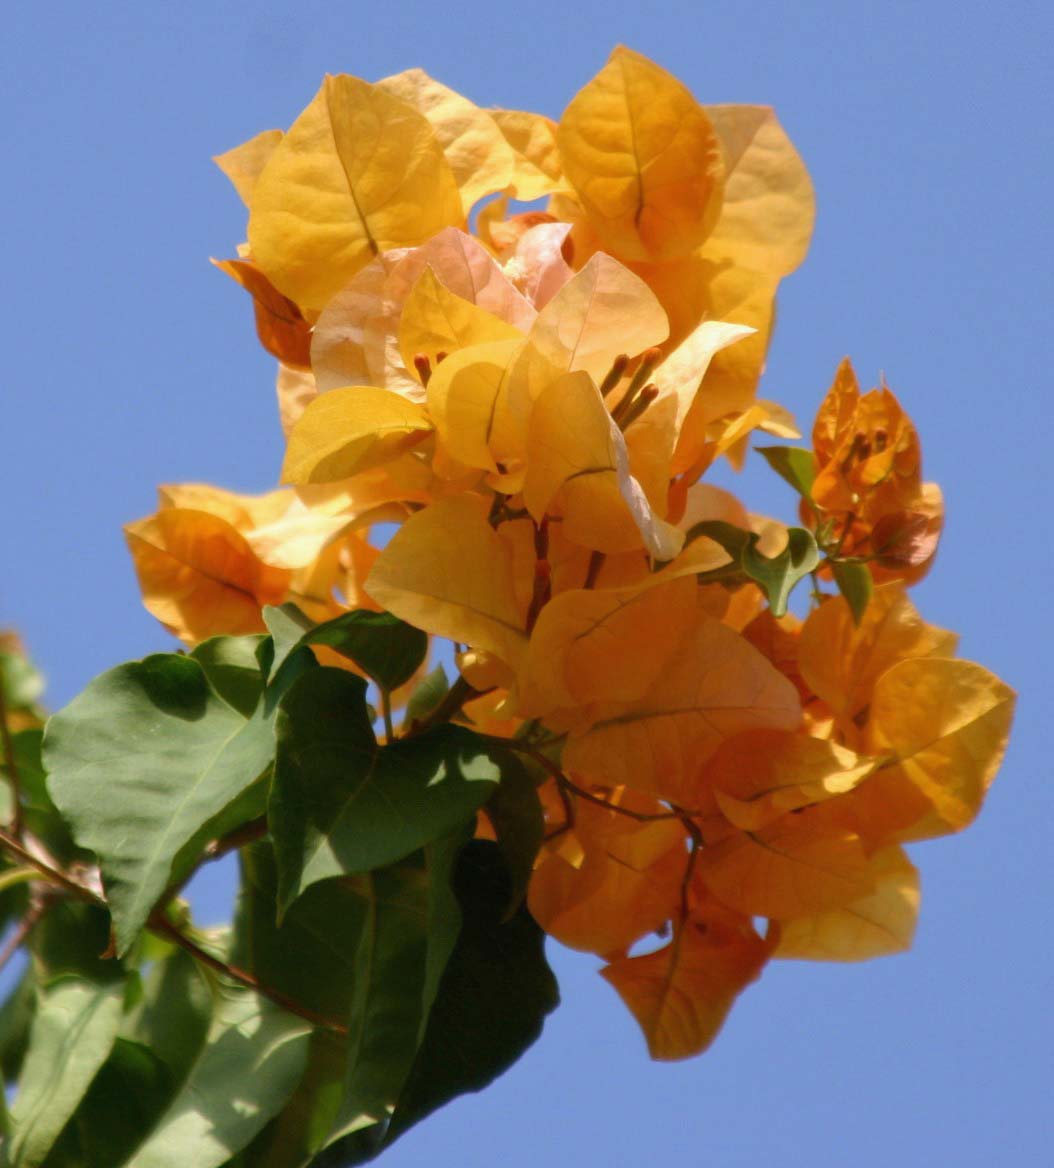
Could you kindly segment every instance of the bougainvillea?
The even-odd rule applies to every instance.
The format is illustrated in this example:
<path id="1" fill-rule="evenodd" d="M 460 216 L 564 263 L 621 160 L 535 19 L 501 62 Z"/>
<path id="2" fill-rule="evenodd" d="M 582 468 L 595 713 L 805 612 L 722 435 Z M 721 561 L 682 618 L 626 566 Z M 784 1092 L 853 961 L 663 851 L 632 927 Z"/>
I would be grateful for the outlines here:
<path id="1" fill-rule="evenodd" d="M 964 828 L 976 816 L 1003 754 L 1013 709 L 1013 691 L 977 664 L 955 658 L 955 636 L 923 620 L 906 593 L 931 567 L 941 533 L 942 494 L 922 477 L 920 437 L 888 386 L 862 393 L 849 360 L 841 361 L 804 445 L 788 411 L 758 396 L 779 282 L 805 258 L 814 216 L 810 177 L 771 109 L 704 105 L 655 63 L 620 47 L 555 122 L 534 113 L 479 108 L 417 69 L 376 82 L 331 75 L 287 132 L 267 131 L 216 159 L 248 207 L 247 243 L 216 266 L 250 294 L 260 343 L 278 359 L 277 397 L 287 447 L 277 490 L 251 497 L 196 483 L 161 487 L 158 512 L 126 527 L 145 605 L 187 648 L 114 668 L 41 728 L 37 691 L 13 649 L 5 655 L 3 910 L 33 960 L 0 1017 L 3 1071 L 19 1081 L 6 1141 L 12 1165 L 319 1165 L 361 1163 L 450 1096 L 488 1083 L 535 1038 L 556 1000 L 542 935 L 594 954 L 659 1060 L 695 1055 L 711 1044 L 737 997 L 773 959 L 864 960 L 909 947 L 919 904 L 919 877 L 903 845 Z M 758 516 L 705 477 L 718 458 L 740 467 L 752 445 L 787 483 L 795 524 Z M 239 851 L 240 903 L 229 929 L 195 930 L 180 891 L 202 863 Z M 443 1057 L 455 1031 L 463 1058 Z"/>

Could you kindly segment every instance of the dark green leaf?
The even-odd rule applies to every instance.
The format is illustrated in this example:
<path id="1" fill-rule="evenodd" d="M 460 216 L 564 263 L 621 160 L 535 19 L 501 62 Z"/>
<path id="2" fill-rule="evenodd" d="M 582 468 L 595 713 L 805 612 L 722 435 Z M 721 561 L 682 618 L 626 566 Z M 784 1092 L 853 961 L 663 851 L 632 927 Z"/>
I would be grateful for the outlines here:
<path id="1" fill-rule="evenodd" d="M 108 950 L 110 939 L 110 918 L 105 909 L 95 904 L 62 898 L 52 902 L 44 916 L 30 934 L 29 945 L 35 971 L 40 982 L 65 974 L 73 975 L 99 982 L 122 979 L 125 972 L 121 961 L 102 955 Z"/>
<path id="2" fill-rule="evenodd" d="M 771 468 L 806 499 L 811 499 L 811 493 L 816 471 L 814 454 L 809 450 L 788 446 L 755 447 L 766 460 Z"/>
<path id="3" fill-rule="evenodd" d="M 270 720 L 261 710 L 249 721 L 214 693 L 198 660 L 172 653 L 120 666 L 96 679 L 72 703 L 49 720 L 44 739 L 44 759 L 49 773 L 48 792 L 70 825 L 77 843 L 94 851 L 99 858 L 114 923 L 118 954 L 125 953 L 173 877 L 176 855 L 191 856 L 209 837 L 232 827 L 223 812 L 272 765 L 274 747 Z"/>
<path id="4" fill-rule="evenodd" d="M 688 541 L 701 535 L 714 540 L 726 550 L 745 575 L 756 582 L 764 591 L 773 615 L 779 617 L 785 615 L 790 594 L 796 584 L 818 566 L 820 557 L 814 536 L 807 530 L 795 527 L 789 528 L 787 546 L 776 556 L 770 557 L 759 551 L 757 547 L 760 537 L 757 533 L 738 528 L 722 521 L 704 521 L 692 527 L 687 536 Z"/>
<path id="5" fill-rule="evenodd" d="M 119 1168 L 151 1130 L 162 1113 L 171 1093 L 172 1083 L 169 1071 L 149 1047 L 118 1037 L 109 1056 L 92 1081 L 76 1112 L 67 1124 L 48 1159 L 46 1168 Z"/>
<path id="6" fill-rule="evenodd" d="M 319 625 L 313 625 L 294 605 L 288 604 L 277 608 L 265 608 L 264 617 L 275 643 L 275 669 L 284 659 L 286 654 L 297 644 L 325 645 L 353 661 L 382 688 L 390 692 L 410 680 L 425 658 L 428 646 L 428 635 L 388 613 L 356 610 Z"/>
<path id="7" fill-rule="evenodd" d="M 37 838 L 44 843 L 50 853 L 62 863 L 67 864 L 77 859 L 91 860 L 90 853 L 76 847 L 65 822 L 49 796 L 46 787 L 46 778 L 41 755 L 43 732 L 41 728 L 25 729 L 13 735 L 14 754 L 22 797 L 24 826 Z"/>
<path id="8" fill-rule="evenodd" d="M 510 899 L 505 910 L 504 919 L 509 919 L 523 901 L 538 852 L 543 840 L 545 828 L 544 813 L 538 796 L 535 778 L 518 758 L 508 752 L 500 757 L 501 780 L 483 809 L 493 828 L 508 870 L 510 881 Z"/>
<path id="9" fill-rule="evenodd" d="M 201 1052 L 209 1029 L 213 1005 L 212 988 L 198 963 L 182 949 L 172 947 L 163 958 L 154 962 L 143 980 L 143 998 L 122 1030 L 129 1038 L 148 1047 L 166 1065 L 173 1090 L 181 1085 Z"/>
<path id="10" fill-rule="evenodd" d="M 217 986 L 215 1008 L 207 1040 L 182 1087 L 152 1133 L 127 1162 L 127 1168 L 173 1168 L 176 1164 L 196 1168 L 218 1168 L 244 1147 L 282 1107 L 297 1085 L 305 1068 L 311 1029 L 305 1021 L 254 993 L 222 984 Z"/>
<path id="11" fill-rule="evenodd" d="M 338 669 L 319 669 L 298 680 L 283 701 L 277 724 L 278 746 L 268 817 L 279 866 L 280 904 L 284 910 L 312 883 L 332 877 L 366 872 L 395 862 L 466 821 L 486 801 L 500 775 L 488 747 L 466 728 L 449 724 L 381 747 L 376 743 L 364 701 L 363 680 Z"/>
<path id="12" fill-rule="evenodd" d="M 5 1151 L 11 1168 L 41 1164 L 110 1053 L 120 1023 L 124 987 L 118 980 L 100 984 L 73 977 L 63 977 L 49 984 L 43 991 L 31 1026 L 29 1046 L 19 1077 L 18 1092 L 10 1113 L 12 1134 Z"/>
<path id="13" fill-rule="evenodd" d="M 11 1082 L 18 1076 L 28 1044 L 29 1033 L 37 1002 L 35 977 L 31 968 L 26 968 L 21 977 L 0 1007 L 0 1068 L 4 1082 Z"/>
<path id="14" fill-rule="evenodd" d="M 556 983 L 544 955 L 544 935 L 523 906 L 511 920 L 502 920 L 510 895 L 510 880 L 498 848 L 488 841 L 472 841 L 461 853 L 455 873 L 455 887 L 464 921 L 430 1010 L 421 1046 L 388 1124 L 356 1134 L 337 1143 L 317 1160 L 318 1168 L 346 1168 L 373 1158 L 408 1128 L 459 1094 L 482 1089 L 514 1063 L 540 1034 L 545 1018 L 560 1002 Z"/>
<path id="15" fill-rule="evenodd" d="M 873 580 L 870 570 L 866 564 L 856 561 L 832 561 L 833 575 L 839 590 L 851 609 L 855 624 L 859 625 L 873 593 Z"/>
<path id="16" fill-rule="evenodd" d="M 459 831 L 433 844 L 404 864 L 370 873 L 354 881 L 367 903 L 368 913 L 360 947 L 351 1022 L 349 1059 L 341 1117 L 330 1139 L 336 1141 L 332 1152 L 325 1153 L 320 1163 L 344 1163 L 349 1155 L 371 1154 L 386 1130 L 388 1117 L 402 1092 L 418 1052 L 428 1016 L 459 934 L 461 915 L 451 882 L 454 865 L 468 833 Z"/>
<path id="17" fill-rule="evenodd" d="M 261 644 L 267 639 L 261 635 L 248 636 L 217 636 L 200 643 L 190 654 L 201 666 L 213 691 L 244 717 L 251 717 L 263 695 L 264 677 L 258 658 Z"/>
<path id="18" fill-rule="evenodd" d="M 344 1024 L 350 1011 L 362 930 L 366 919 L 366 903 L 360 891 L 346 881 L 326 881 L 312 886 L 289 908 L 280 927 L 276 924 L 278 881 L 273 849 L 269 841 L 260 841 L 239 852 L 241 879 L 229 959 L 234 965 L 250 970 L 263 983 L 325 1017 Z"/>

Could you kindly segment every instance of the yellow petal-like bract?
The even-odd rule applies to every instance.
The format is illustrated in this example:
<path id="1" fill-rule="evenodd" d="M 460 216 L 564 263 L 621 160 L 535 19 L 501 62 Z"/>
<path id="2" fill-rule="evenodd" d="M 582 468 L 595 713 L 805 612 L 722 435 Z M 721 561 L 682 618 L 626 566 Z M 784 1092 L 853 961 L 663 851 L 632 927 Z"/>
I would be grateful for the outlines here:
<path id="1" fill-rule="evenodd" d="M 707 114 L 682 84 L 651 61 L 630 50 L 619 47 L 604 68 L 571 102 L 560 121 L 559 142 L 562 167 L 602 242 L 618 257 L 635 260 L 676 258 L 701 245 L 713 228 L 721 211 L 725 169 L 720 140 Z"/>
<path id="2" fill-rule="evenodd" d="M 422 243 L 445 226 L 458 224 L 463 216 L 457 183 L 428 120 L 411 106 L 377 86 L 347 75 L 328 76 L 319 92 L 277 146 L 253 187 L 248 236 L 254 259 L 277 288 L 302 307 L 318 311 L 373 257 L 389 249 Z"/>

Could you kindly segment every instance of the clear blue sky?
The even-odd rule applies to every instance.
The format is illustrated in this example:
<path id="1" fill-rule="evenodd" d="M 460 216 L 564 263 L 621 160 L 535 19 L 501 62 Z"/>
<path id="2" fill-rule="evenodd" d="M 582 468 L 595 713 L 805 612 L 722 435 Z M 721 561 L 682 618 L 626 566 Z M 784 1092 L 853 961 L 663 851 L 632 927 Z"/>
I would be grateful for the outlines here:
<path id="1" fill-rule="evenodd" d="M 790 1168 L 1051 1165 L 1052 996 L 1050 715 L 1051 421 L 1049 357 L 1054 179 L 1049 57 L 1054 21 L 1042 3 L 695 3 L 613 5 L 593 0 L 530 3 L 307 2 L 59 3 L 10 5 L 0 48 L 2 110 L 3 382 L 0 416 L 0 623 L 19 626 L 49 676 L 55 706 L 111 664 L 171 645 L 141 608 L 119 525 L 152 510 L 156 482 L 203 480 L 252 491 L 273 485 L 281 455 L 270 360 L 255 346 L 247 300 L 206 259 L 230 254 L 244 231 L 243 210 L 208 156 L 296 116 L 328 70 L 376 78 L 416 64 L 480 102 L 558 113 L 619 41 L 649 54 L 688 83 L 702 101 L 774 104 L 814 174 L 820 217 L 806 267 L 785 283 L 765 391 L 809 421 L 839 358 L 848 353 L 867 380 L 884 370 L 923 434 L 927 474 L 945 487 L 949 519 L 941 555 L 916 598 L 929 620 L 962 631 L 962 653 L 991 667 L 1022 692 L 1012 752 L 979 822 L 963 835 L 916 849 L 925 887 L 921 928 L 912 954 L 859 966 L 776 963 L 741 1000 L 718 1044 L 698 1061 L 652 1065 L 634 1024 L 589 960 L 554 952 L 565 1001 L 529 1057 L 483 1095 L 458 1102 L 411 1134 L 381 1162 L 391 1166 L 636 1166 L 657 1160 L 731 1168 L 776 1161 Z M 791 517 L 791 499 L 752 473 L 742 482 L 749 503 Z M 205 915 L 225 912 L 223 882 L 201 891 Z"/>

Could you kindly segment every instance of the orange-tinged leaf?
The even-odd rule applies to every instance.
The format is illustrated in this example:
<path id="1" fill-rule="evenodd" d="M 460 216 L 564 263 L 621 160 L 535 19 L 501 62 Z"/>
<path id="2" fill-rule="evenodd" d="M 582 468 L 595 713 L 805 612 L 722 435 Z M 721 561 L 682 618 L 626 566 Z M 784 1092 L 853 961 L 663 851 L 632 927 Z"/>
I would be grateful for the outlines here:
<path id="1" fill-rule="evenodd" d="M 318 388 L 313 374 L 308 370 L 293 367 L 280 362 L 276 379 L 276 395 L 278 406 L 279 418 L 283 433 L 287 438 L 293 427 L 302 415 L 308 403 L 318 396 Z"/>
<path id="2" fill-rule="evenodd" d="M 525 332 L 535 319 L 535 311 L 479 242 L 453 226 L 442 231 L 418 248 L 390 252 L 369 263 L 328 305 L 315 326 L 312 345 L 312 364 L 322 392 L 345 385 L 371 383 L 399 390 L 415 400 L 423 400 L 424 394 L 417 375 L 404 365 L 399 346 L 400 323 L 406 301 L 419 277 L 429 266 L 446 290 Z"/>
<path id="3" fill-rule="evenodd" d="M 211 260 L 214 265 L 233 279 L 253 297 L 255 319 L 258 337 L 264 348 L 281 361 L 293 366 L 308 367 L 310 362 L 311 329 L 294 303 L 277 291 L 263 273 L 251 261 L 237 260 Z"/>
<path id="4" fill-rule="evenodd" d="M 634 701 L 652 686 L 695 614 L 696 584 L 690 576 L 662 583 L 653 578 L 642 587 L 606 590 L 573 590 L 560 593 L 544 607 L 532 632 L 525 680 L 518 708 L 526 716 L 539 716 L 559 706 L 580 706 L 596 701 Z"/>
<path id="5" fill-rule="evenodd" d="M 489 502 L 478 496 L 460 495 L 434 503 L 411 517 L 387 544 L 365 583 L 366 591 L 380 606 L 421 629 L 481 649 L 489 650 L 516 670 L 527 647 L 524 607 L 516 599 L 511 548 L 488 523 Z"/>
<path id="6" fill-rule="evenodd" d="M 815 916 L 792 919 L 782 922 L 774 957 L 836 961 L 860 961 L 906 951 L 911 946 L 919 909 L 920 895 L 918 872 L 900 847 L 889 847 L 875 853 L 868 862 L 874 886 L 873 891 L 847 905 Z"/>
<path id="7" fill-rule="evenodd" d="M 788 813 L 851 791 L 875 768 L 878 760 L 862 757 L 835 743 L 788 731 L 761 729 L 738 735 L 722 743 L 707 765 L 707 781 L 713 787 L 720 810 L 732 824 L 743 831 L 757 832 Z"/>
<path id="8" fill-rule="evenodd" d="M 213 160 L 231 182 L 242 201 L 247 207 L 251 206 L 253 191 L 259 175 L 284 136 L 282 130 L 262 131 L 251 139 L 219 155 L 214 156 Z"/>
<path id="9" fill-rule="evenodd" d="M 718 105 L 704 107 L 722 144 L 726 169 L 726 177 L 721 215 L 707 241 L 704 255 L 731 259 L 739 266 L 783 276 L 794 270 L 806 256 L 816 214 L 814 195 L 808 172 L 770 106 Z"/>
<path id="10" fill-rule="evenodd" d="M 830 598 L 809 615 L 802 628 L 799 641 L 798 660 L 803 680 L 840 718 L 851 719 L 869 704 L 876 681 L 891 666 L 903 659 L 934 656 L 945 657 L 955 652 L 956 635 L 924 622 L 900 584 L 892 583 L 875 589 L 859 625 L 855 623 L 849 604 L 841 597 Z"/>
<path id="11" fill-rule="evenodd" d="M 415 356 L 423 355 L 435 366 L 438 353 L 451 354 L 471 346 L 511 340 L 523 340 L 523 334 L 512 325 L 473 303 L 456 295 L 442 284 L 431 267 L 426 267 L 416 281 L 404 303 L 399 330 L 399 347 L 403 368 L 414 369 Z"/>
<path id="12" fill-rule="evenodd" d="M 768 957 L 768 946 L 747 923 L 739 930 L 706 922 L 698 924 L 690 919 L 682 925 L 669 945 L 649 954 L 617 960 L 601 971 L 637 1019 L 643 1031 L 653 1059 L 672 1060 L 690 1057 L 706 1049 L 714 1040 L 739 993 L 758 977 Z"/>
<path id="13" fill-rule="evenodd" d="M 698 615 L 696 625 L 685 627 L 681 645 L 647 693 L 635 702 L 611 706 L 583 736 L 569 738 L 562 757 L 566 767 L 601 785 L 625 785 L 693 809 L 701 793 L 700 770 L 723 740 L 745 730 L 764 727 L 793 730 L 801 719 L 798 697 L 792 685 L 738 634 L 707 615 Z"/>
<path id="14" fill-rule="evenodd" d="M 534 873 L 528 891 L 528 906 L 539 926 L 562 943 L 576 949 L 608 957 L 623 952 L 643 936 L 661 927 L 677 908 L 687 857 L 683 842 L 639 869 L 615 858 L 602 848 L 586 848 L 584 859 L 577 868 L 555 853 L 545 854 Z"/>
<path id="15" fill-rule="evenodd" d="M 378 87 L 348 75 L 330 76 L 278 145 L 253 189 L 248 236 L 254 260 L 279 290 L 306 310 L 319 311 L 370 259 L 391 248 L 416 245 L 464 218 L 457 184 L 428 120 L 412 107 Z"/>
<path id="16" fill-rule="evenodd" d="M 630 50 L 619 46 L 599 74 L 573 98 L 561 119 L 558 136 L 563 169 L 607 250 L 629 259 L 670 259 L 697 248 L 710 233 L 720 214 L 724 176 L 722 149 L 710 119 L 685 86 L 653 62 Z"/>
<path id="17" fill-rule="evenodd" d="M 565 186 L 557 141 L 557 124 L 548 118 L 532 112 L 500 109 L 492 109 L 490 113 L 514 155 L 514 166 L 510 186 L 514 197 L 522 201 L 531 201 L 545 196 Z"/>
<path id="18" fill-rule="evenodd" d="M 490 114 L 431 77 L 421 69 L 414 68 L 381 80 L 378 86 L 415 108 L 429 120 L 460 190 L 463 211 L 466 218 L 475 203 L 485 195 L 504 189 L 514 180 L 517 159 L 502 132 Z"/>
<path id="19" fill-rule="evenodd" d="M 261 607 L 283 602 L 290 581 L 289 572 L 262 564 L 241 534 L 223 518 L 201 511 L 174 507 L 161 510 L 152 517 L 126 525 L 125 531 L 146 608 L 178 638 L 192 644 L 217 634 L 237 635 L 262 631 Z"/>
<path id="20" fill-rule="evenodd" d="M 432 424 L 421 407 L 392 391 L 357 385 L 321 394 L 310 402 L 290 433 L 282 473 L 282 481 L 300 485 L 335 482 L 390 460 L 432 430 Z"/>
<path id="21" fill-rule="evenodd" d="M 530 331 L 531 350 L 525 354 L 525 359 L 534 351 L 543 364 L 543 379 L 528 378 L 528 397 L 536 398 L 554 372 L 584 370 L 599 384 L 608 372 L 615 358 L 624 352 L 632 356 L 659 345 L 667 338 L 669 330 L 665 313 L 655 296 L 643 281 L 612 257 L 599 252 L 558 291 L 538 315 Z"/>
<path id="22" fill-rule="evenodd" d="M 849 904 L 870 891 L 873 885 L 866 854 L 858 835 L 817 814 L 820 808 L 787 815 L 758 832 L 738 832 L 705 847 L 699 855 L 697 871 L 705 885 L 723 904 L 742 913 L 780 920 L 812 915 Z"/>
<path id="23" fill-rule="evenodd" d="M 527 471 L 523 487 L 525 505 L 537 521 L 554 505 L 563 515 L 563 533 L 569 540 L 601 552 L 622 552 L 643 546 L 656 560 L 671 560 L 682 547 L 684 534 L 655 515 L 639 483 L 630 474 L 625 439 L 608 412 L 597 387 L 587 373 L 577 372 L 558 377 L 538 398 L 531 413 L 527 442 Z"/>
<path id="24" fill-rule="evenodd" d="M 874 754 L 892 755 L 899 761 L 882 772 L 887 783 L 908 782 L 929 801 L 933 809 L 902 838 L 924 838 L 962 829 L 974 819 L 1001 763 L 1006 746 L 1015 703 L 1014 691 L 989 671 L 971 662 L 934 657 L 900 660 L 881 675 L 874 687 L 866 733 L 867 749 Z"/>

